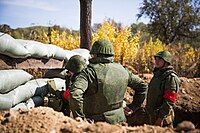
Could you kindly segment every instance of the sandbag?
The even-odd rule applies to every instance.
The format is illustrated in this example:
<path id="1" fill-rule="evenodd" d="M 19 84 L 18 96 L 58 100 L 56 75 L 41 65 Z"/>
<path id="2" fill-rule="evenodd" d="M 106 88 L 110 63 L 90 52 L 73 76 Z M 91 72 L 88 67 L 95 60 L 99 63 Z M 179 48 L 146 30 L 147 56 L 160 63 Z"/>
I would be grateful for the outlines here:
<path id="1" fill-rule="evenodd" d="M 91 58 L 90 51 L 86 49 L 80 48 L 76 48 L 78 49 L 73 49 L 72 52 L 74 52 L 78 53 L 83 57 L 86 59 L 88 65 L 89 63 L 89 61 L 87 61 Z"/>
<path id="2" fill-rule="evenodd" d="M 0 32 L 0 53 L 6 55 L 7 55 L 14 58 L 25 58 L 29 56 L 30 56 L 30 54 L 28 50 L 21 45 L 19 45 L 21 44 L 14 39 L 14 38 L 7 34 Z"/>
<path id="3" fill-rule="evenodd" d="M 48 44 L 47 46 L 49 49 L 50 54 L 51 52 L 52 58 L 60 60 L 65 60 L 63 59 L 67 58 L 66 55 L 65 50 L 60 47 L 57 46 L 52 44 Z"/>
<path id="4" fill-rule="evenodd" d="M 65 55 L 66 59 L 70 60 L 69 59 L 73 56 L 76 55 L 80 55 L 80 53 L 74 52 L 69 50 L 65 50 Z"/>
<path id="5" fill-rule="evenodd" d="M 52 57 L 53 57 L 53 53 L 48 51 L 50 50 L 49 47 L 48 48 L 47 44 L 44 44 L 40 42 L 30 40 L 16 39 L 16 40 L 30 52 L 31 56 L 31 57 L 42 58 L 48 59 Z"/>
<path id="6" fill-rule="evenodd" d="M 12 98 L 10 97 L 6 97 L 1 94 L 0 95 L 0 110 L 3 109 L 10 109 L 12 106 Z"/>
<path id="7" fill-rule="evenodd" d="M 0 93 L 6 93 L 21 85 L 22 84 L 23 84 L 33 78 L 33 76 L 25 71 L 23 70 L 11 69 L 13 70 L 0 70 Z"/>
<path id="8" fill-rule="evenodd" d="M 29 81 L 23 85 L 20 86 L 13 90 L 8 93 L 4 94 L 0 94 L 0 109 L 9 109 L 15 105 L 21 102 L 26 101 L 32 97 L 35 96 L 39 96 L 43 97 L 47 95 L 49 90 L 47 86 L 47 82 L 49 79 L 34 79 Z M 55 79 L 50 79 L 56 81 L 55 82 L 57 87 L 61 89 L 66 88 L 65 81 L 65 80 L 57 78 L 53 78 Z"/>
<path id="9" fill-rule="evenodd" d="M 79 55 L 83 56 L 88 62 L 88 60 L 90 57 L 90 55 L 89 50 L 80 48 L 76 49 L 69 51 L 71 50 L 65 50 L 60 47 L 57 46 L 53 44 L 44 44 L 40 42 L 30 40 L 16 39 L 17 41 L 18 42 L 24 46 L 31 54 L 31 57 L 42 58 L 48 58 L 46 59 L 52 58 L 60 60 L 69 59 L 74 55 Z"/>
<path id="10" fill-rule="evenodd" d="M 33 96 L 33 97 L 29 99 L 25 102 L 20 103 L 11 108 L 11 110 L 20 110 L 18 109 L 25 110 L 30 110 L 30 109 L 35 107 L 42 106 L 44 103 L 44 98 L 43 98 L 39 96 Z"/>
<path id="11" fill-rule="evenodd" d="M 52 58 L 60 60 L 64 60 L 66 57 L 66 55 L 65 50 L 60 47 L 57 46 L 53 44 L 46 44 L 39 42 L 30 40 L 16 39 L 19 43 L 23 45 L 31 54 L 31 57 L 41 58 L 45 58 L 48 59 Z"/>

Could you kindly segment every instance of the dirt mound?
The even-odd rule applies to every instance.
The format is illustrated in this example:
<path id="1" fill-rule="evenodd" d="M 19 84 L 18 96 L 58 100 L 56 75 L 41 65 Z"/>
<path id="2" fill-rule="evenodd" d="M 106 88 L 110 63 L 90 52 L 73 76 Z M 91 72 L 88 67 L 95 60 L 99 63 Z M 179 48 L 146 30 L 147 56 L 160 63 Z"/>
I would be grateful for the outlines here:
<path id="1" fill-rule="evenodd" d="M 181 85 L 178 96 L 177 105 L 178 106 L 184 109 L 185 110 L 192 112 L 199 112 L 200 110 L 200 78 L 196 78 L 190 79 L 182 77 L 180 78 L 181 80 Z"/>
<path id="2" fill-rule="evenodd" d="M 14 132 L 12 133 L 25 132 L 42 132 L 47 133 L 45 132 L 54 133 L 58 132 L 77 133 L 83 132 L 106 133 L 117 132 L 121 133 L 130 132 L 174 132 L 173 129 L 150 126 L 146 125 L 142 126 L 132 127 L 117 125 L 111 125 L 107 123 L 103 122 L 98 122 L 94 124 L 90 124 L 84 121 L 80 122 L 76 121 L 71 118 L 65 116 L 61 113 L 57 112 L 50 108 L 46 107 L 39 107 L 33 109 L 29 111 L 2 111 L 0 114 L 0 123 L 1 121 L 0 129 L 1 133 Z"/>
<path id="3" fill-rule="evenodd" d="M 186 120 L 190 121 L 194 123 L 196 127 L 200 128 L 200 78 L 193 78 L 189 79 L 187 78 L 181 77 L 181 86 L 178 95 L 177 102 L 175 110 L 175 126 L 178 122 L 179 123 L 185 120 Z"/>
<path id="4" fill-rule="evenodd" d="M 55 133 L 59 132 L 63 133 L 67 132 L 68 133 L 75 133 L 86 132 L 93 133 L 91 132 L 97 133 L 95 132 L 108 133 L 117 132 L 121 133 L 138 132 L 177 132 L 175 131 L 181 132 L 181 129 L 187 130 L 191 128 L 187 124 L 183 123 L 182 125 L 178 125 L 176 129 L 167 128 L 163 128 L 155 126 L 151 126 L 147 125 L 130 127 L 126 124 L 122 125 L 111 125 L 107 123 L 101 122 L 90 124 L 86 122 L 82 121 L 77 121 L 69 117 L 64 116 L 62 113 L 54 111 L 53 109 L 46 107 L 37 107 L 39 108 L 34 108 L 28 111 L 21 111 L 23 110 L 15 111 L 0 111 L 0 129 L 1 133 L 36 132 L 44 132 Z M 193 130 L 191 132 L 200 132 L 200 120 L 199 122 L 200 114 L 200 78 L 186 79 L 188 78 L 181 78 L 181 85 L 175 110 L 175 127 L 179 123 L 185 120 L 191 121 L 195 125 L 190 129 L 194 129 L 194 126 L 199 129 Z M 133 92 L 129 90 L 126 94 L 127 101 L 131 101 L 131 95 L 133 95 Z M 151 78 L 151 75 L 143 75 L 143 77 L 148 83 Z M 135 118 L 130 121 L 138 120 L 135 122 L 141 122 L 139 119 Z M 137 114 L 141 118 L 145 115 Z"/>

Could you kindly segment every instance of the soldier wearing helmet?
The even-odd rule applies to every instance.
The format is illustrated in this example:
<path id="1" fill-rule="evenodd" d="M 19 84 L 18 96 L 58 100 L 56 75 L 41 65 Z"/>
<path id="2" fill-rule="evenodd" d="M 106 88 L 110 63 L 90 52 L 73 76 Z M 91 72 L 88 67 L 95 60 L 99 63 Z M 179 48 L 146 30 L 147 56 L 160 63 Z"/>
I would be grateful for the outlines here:
<path id="1" fill-rule="evenodd" d="M 92 57 L 89 61 L 89 65 L 77 76 L 71 87 L 70 107 L 72 111 L 74 117 L 80 117 L 86 119 L 94 120 L 95 122 L 100 121 L 104 121 L 113 124 L 125 122 L 126 120 L 122 104 L 124 96 L 127 86 L 128 86 L 134 89 L 136 93 L 135 93 L 133 102 L 130 104 L 130 108 L 133 110 L 141 106 L 146 96 L 147 89 L 147 85 L 142 79 L 137 76 L 133 74 L 121 65 L 114 62 L 114 50 L 112 44 L 108 41 L 103 39 L 95 41 L 90 52 Z"/>
<path id="2" fill-rule="evenodd" d="M 86 59 L 79 55 L 75 55 L 71 57 L 67 63 L 65 67 L 66 69 L 72 73 L 77 74 L 81 72 L 87 65 L 86 63 Z"/>
<path id="3" fill-rule="evenodd" d="M 67 87 L 65 91 L 61 91 L 57 90 L 55 93 L 56 97 L 60 99 L 63 99 L 63 108 L 60 110 L 65 113 L 64 114 L 69 116 L 70 114 L 69 105 L 70 91 L 70 87 L 71 85 L 74 81 L 76 77 L 82 70 L 86 68 L 87 64 L 86 63 L 86 59 L 79 55 L 76 55 L 72 56 L 67 62 L 65 59 L 63 67 L 65 67 L 68 71 L 68 73 L 66 77 L 66 87 Z"/>
<path id="4" fill-rule="evenodd" d="M 174 112 L 173 107 L 176 101 L 177 95 L 177 93 L 179 89 L 179 85 L 180 81 L 178 77 L 171 64 L 172 64 L 172 56 L 169 51 L 162 51 L 157 53 L 154 57 L 155 57 L 155 67 L 153 73 L 154 74 L 149 84 L 149 86 L 147 96 L 147 104 L 146 106 L 151 118 L 151 124 L 153 124 L 159 126 L 173 126 L 174 114 Z"/>

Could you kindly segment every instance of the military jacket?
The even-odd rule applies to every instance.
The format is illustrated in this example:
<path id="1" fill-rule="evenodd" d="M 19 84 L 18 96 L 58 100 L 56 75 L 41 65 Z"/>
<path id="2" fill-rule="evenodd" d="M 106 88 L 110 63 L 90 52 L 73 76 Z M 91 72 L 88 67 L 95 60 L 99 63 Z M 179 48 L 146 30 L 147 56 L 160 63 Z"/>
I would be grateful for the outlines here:
<path id="1" fill-rule="evenodd" d="M 122 122 L 126 120 L 123 112 L 122 103 L 127 86 L 134 88 L 136 92 L 135 94 L 133 103 L 137 106 L 140 106 L 143 102 L 145 98 L 147 90 L 147 85 L 137 76 L 133 74 L 123 67 L 122 65 L 115 63 L 110 59 L 99 58 L 94 60 L 95 59 L 90 60 L 90 63 L 87 68 L 80 73 L 76 78 L 71 88 L 71 97 L 70 101 L 71 107 L 74 117 L 78 116 L 84 118 L 92 118 L 94 119 L 98 117 L 102 117 L 102 120 L 112 124 L 118 123 Z"/>
<path id="2" fill-rule="evenodd" d="M 157 117 L 163 118 L 167 115 L 169 114 L 171 108 L 172 110 L 174 103 L 164 98 L 164 91 L 173 91 L 177 93 L 179 89 L 180 80 L 179 79 L 175 71 L 174 71 L 172 66 L 170 66 L 162 69 L 155 69 L 153 73 L 154 73 L 154 75 L 149 84 L 147 98 L 147 109 L 151 112 L 157 110 L 159 110 L 159 116 Z"/>

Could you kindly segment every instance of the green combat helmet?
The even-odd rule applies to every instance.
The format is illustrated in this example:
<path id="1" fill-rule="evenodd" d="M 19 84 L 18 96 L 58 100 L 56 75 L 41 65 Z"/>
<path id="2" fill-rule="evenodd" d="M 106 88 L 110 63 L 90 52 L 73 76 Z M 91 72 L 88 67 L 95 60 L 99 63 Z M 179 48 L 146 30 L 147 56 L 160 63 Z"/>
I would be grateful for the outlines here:
<path id="1" fill-rule="evenodd" d="M 74 73 L 79 73 L 80 72 L 87 66 L 86 61 L 82 56 L 78 55 L 75 55 L 71 57 L 67 63 L 66 68 L 68 70 Z"/>
<path id="2" fill-rule="evenodd" d="M 160 51 L 162 52 L 158 52 L 154 57 L 159 57 L 163 59 L 164 61 L 169 63 L 170 64 L 171 64 L 172 58 L 172 56 L 169 51 Z"/>
<path id="3" fill-rule="evenodd" d="M 113 57 L 114 53 L 114 50 L 112 45 L 111 42 L 107 41 L 108 40 L 100 39 L 102 40 L 95 41 L 90 52 L 90 54 L 99 54 L 112 55 Z"/>

